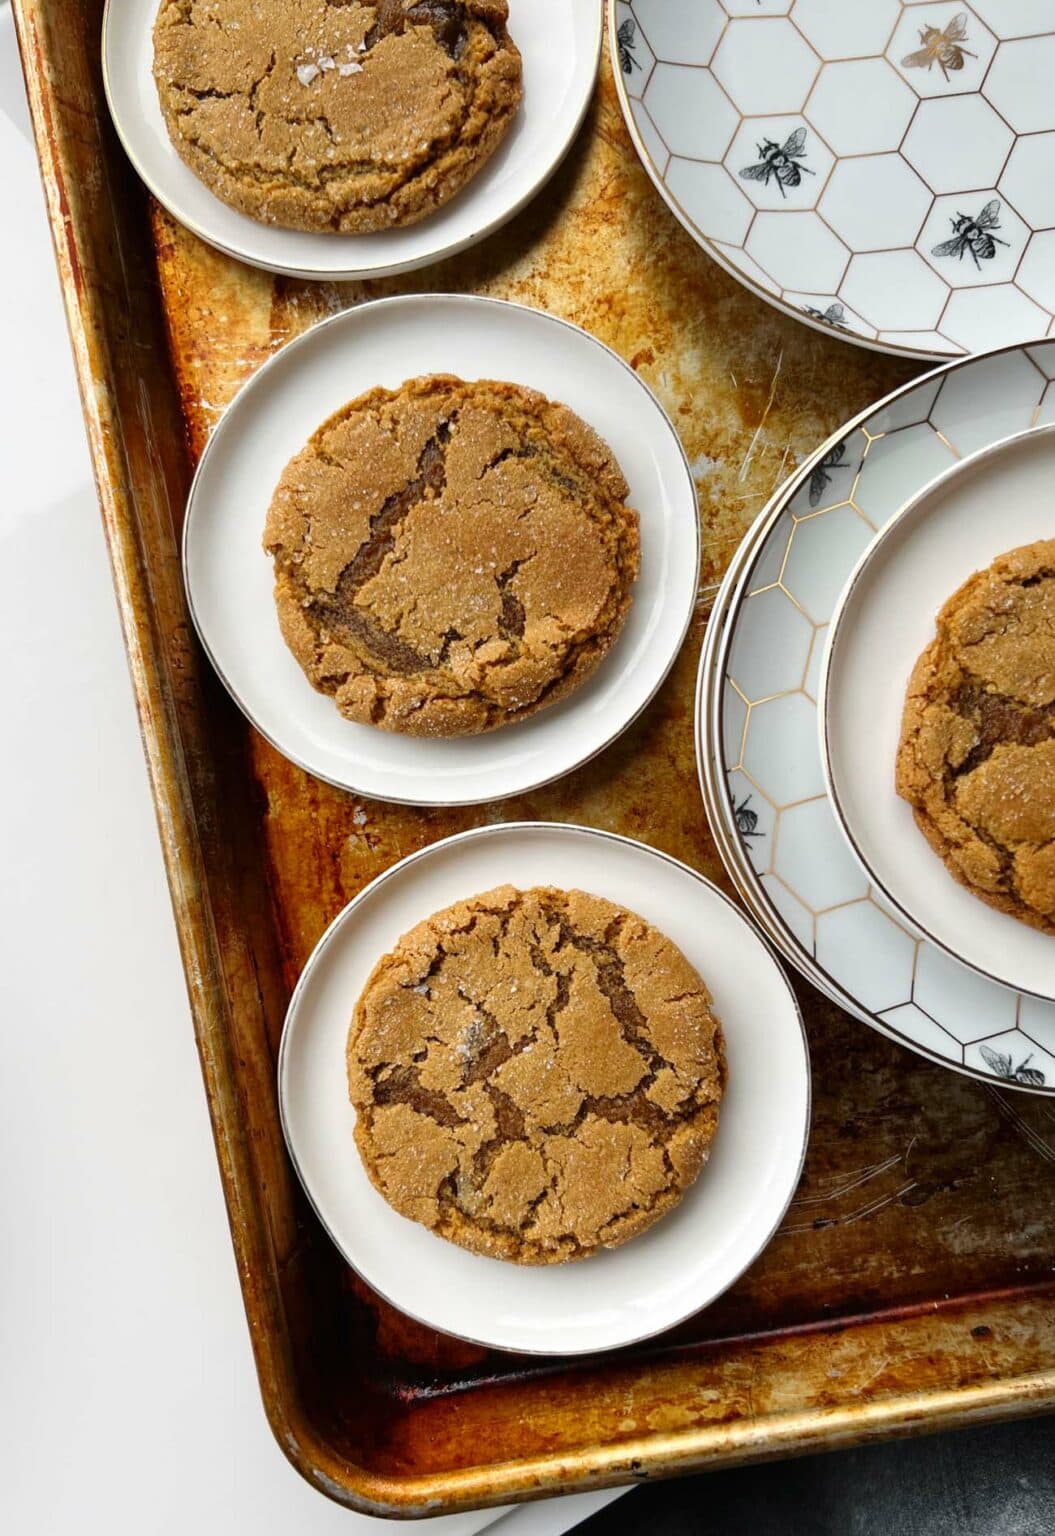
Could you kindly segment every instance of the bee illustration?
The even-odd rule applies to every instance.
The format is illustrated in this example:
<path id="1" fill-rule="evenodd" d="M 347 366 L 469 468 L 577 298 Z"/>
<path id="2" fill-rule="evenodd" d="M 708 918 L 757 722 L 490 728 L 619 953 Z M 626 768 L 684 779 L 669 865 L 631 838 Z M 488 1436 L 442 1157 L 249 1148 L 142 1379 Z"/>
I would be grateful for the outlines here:
<path id="1" fill-rule="evenodd" d="M 824 312 L 812 306 L 807 305 L 803 306 L 803 312 L 812 319 L 822 322 L 838 330 L 847 331 L 851 328 L 846 323 L 845 309 L 840 302 L 833 302 Z"/>
<path id="2" fill-rule="evenodd" d="M 620 24 L 617 33 L 617 45 L 619 61 L 623 73 L 630 76 L 635 68 L 641 69 L 641 65 L 634 54 L 636 26 L 635 22 L 632 18 L 628 18 Z"/>
<path id="3" fill-rule="evenodd" d="M 980 1045 L 980 1053 L 986 1064 L 995 1075 L 1005 1081 L 1014 1082 L 1027 1087 L 1041 1087 L 1045 1085 L 1045 1074 L 1039 1070 L 1028 1065 L 1033 1053 L 1026 1057 L 1017 1068 L 1012 1067 L 1012 1055 L 995 1051 L 984 1045 Z"/>
<path id="4" fill-rule="evenodd" d="M 932 254 L 937 257 L 957 257 L 962 261 L 965 252 L 970 254 L 978 271 L 982 260 L 990 260 L 995 257 L 997 244 L 1007 247 L 1009 242 L 1002 240 L 993 232 L 1001 227 L 999 220 L 1001 205 L 1000 200 L 993 198 L 975 218 L 961 213 L 951 221 L 954 237 L 933 247 Z"/>
<path id="5" fill-rule="evenodd" d="M 962 46 L 966 38 L 967 14 L 962 12 L 954 16 L 943 31 L 932 25 L 924 26 L 920 31 L 921 49 L 902 58 L 902 66 L 906 68 L 925 68 L 930 72 L 936 63 L 940 68 L 947 82 L 950 71 L 957 72 L 964 70 L 966 57 L 977 58 L 976 54 Z"/>
<path id="6" fill-rule="evenodd" d="M 731 797 L 733 805 L 735 819 L 739 831 L 745 840 L 765 837 L 765 833 L 757 830 L 758 822 L 758 813 L 749 807 L 752 797 L 749 793 L 738 806 L 735 801 L 735 796 Z"/>
<path id="7" fill-rule="evenodd" d="M 851 467 L 846 463 L 846 443 L 840 443 L 826 453 L 810 474 L 808 498 L 811 507 L 818 506 L 822 496 L 832 482 L 832 471 Z"/>
<path id="8" fill-rule="evenodd" d="M 767 187 L 771 179 L 775 178 L 782 197 L 786 197 L 785 187 L 799 187 L 803 171 L 811 176 L 816 174 L 801 162 L 805 155 L 806 127 L 800 127 L 791 134 L 781 147 L 776 141 L 767 139 L 758 144 L 759 162 L 741 169 L 739 175 L 743 180 L 761 182 Z"/>

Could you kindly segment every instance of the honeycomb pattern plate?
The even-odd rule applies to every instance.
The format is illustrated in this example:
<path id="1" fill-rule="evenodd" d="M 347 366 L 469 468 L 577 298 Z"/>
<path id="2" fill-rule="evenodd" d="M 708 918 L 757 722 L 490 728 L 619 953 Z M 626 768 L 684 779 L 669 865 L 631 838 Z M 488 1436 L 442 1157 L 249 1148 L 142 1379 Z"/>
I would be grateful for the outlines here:
<path id="1" fill-rule="evenodd" d="M 616 0 L 610 11 L 611 41 L 624 114 L 644 164 L 674 213 L 711 256 L 755 292 L 801 320 L 886 352 L 927 357 L 955 356 L 1055 335 L 1055 6 L 1048 0 L 709 0 Z"/>
<path id="2" fill-rule="evenodd" d="M 1055 421 L 1055 341 L 964 361 L 903 389 L 856 420 L 791 478 L 761 518 L 717 609 L 702 663 L 697 738 L 710 811 L 724 814 L 724 850 L 745 896 L 787 957 L 850 1011 L 915 1050 L 973 1076 L 1055 1095 L 1055 1006 L 971 972 L 910 926 L 872 886 L 841 834 L 825 790 L 817 718 L 817 687 L 827 628 L 845 583 L 870 540 L 926 483 L 960 458 L 1037 424 Z"/>

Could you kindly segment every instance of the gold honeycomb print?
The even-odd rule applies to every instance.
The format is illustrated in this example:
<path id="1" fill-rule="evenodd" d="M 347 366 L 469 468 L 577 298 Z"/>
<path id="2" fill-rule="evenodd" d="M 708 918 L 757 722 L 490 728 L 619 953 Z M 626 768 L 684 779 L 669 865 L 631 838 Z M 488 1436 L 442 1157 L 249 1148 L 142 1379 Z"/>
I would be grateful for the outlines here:
<path id="1" fill-rule="evenodd" d="M 895 915 L 848 849 L 827 798 L 818 741 L 817 690 L 827 627 L 847 577 L 875 533 L 923 485 L 961 458 L 1007 435 L 1055 419 L 1055 341 L 983 357 L 919 383 L 875 409 L 821 456 L 782 505 L 745 570 L 742 599 L 729 622 L 718 672 L 722 714 L 714 777 L 725 784 L 727 833 L 740 845 L 740 865 L 789 948 L 821 984 L 907 1043 L 984 1076 L 1055 1093 L 1055 1006 L 970 973 Z"/>
<path id="2" fill-rule="evenodd" d="M 829 0 L 616 0 L 611 21 L 624 108 L 647 169 L 678 218 L 722 265 L 777 306 L 809 322 L 909 356 L 949 356 L 1055 335 L 1055 9 L 1048 0 L 877 0 L 833 6 Z"/>

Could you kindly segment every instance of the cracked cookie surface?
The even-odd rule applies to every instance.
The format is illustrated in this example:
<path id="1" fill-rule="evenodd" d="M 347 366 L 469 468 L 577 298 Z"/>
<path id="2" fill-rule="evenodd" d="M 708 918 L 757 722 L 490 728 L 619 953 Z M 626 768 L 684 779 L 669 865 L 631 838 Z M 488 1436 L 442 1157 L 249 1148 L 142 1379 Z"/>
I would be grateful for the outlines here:
<path id="1" fill-rule="evenodd" d="M 897 792 L 912 805 L 917 824 L 956 879 L 989 904 L 1037 928 L 1055 934 L 1055 540 L 1048 539 L 999 556 L 989 568 L 972 576 L 947 602 L 938 616 L 936 638 L 920 656 L 909 683 L 896 769 Z"/>
<path id="2" fill-rule="evenodd" d="M 503 886 L 438 912 L 409 932 L 375 967 L 355 1008 L 348 1040 L 349 1095 L 356 1110 L 356 1143 L 370 1179 L 395 1210 L 469 1250 L 525 1264 L 562 1262 L 618 1245 L 645 1229 L 676 1205 L 700 1172 L 716 1130 L 725 1077 L 724 1043 L 706 985 L 674 944 L 636 914 L 581 891 Z"/>
<path id="3" fill-rule="evenodd" d="M 521 100 L 521 58 L 506 29 L 507 0 L 376 0 L 162 0 L 154 28 L 154 76 L 168 133 L 180 157 L 222 201 L 260 221 L 308 231 L 361 233 L 415 223 L 452 198 L 486 162 L 508 130 Z"/>
<path id="4" fill-rule="evenodd" d="M 284 639 L 311 682 L 349 719 L 417 736 L 455 736 L 483 732 L 524 717 L 570 693 L 596 669 L 624 624 L 639 563 L 638 515 L 624 504 L 628 486 L 608 446 L 568 408 L 513 384 L 429 375 L 394 390 L 376 389 L 344 407 L 320 427 L 283 473 L 270 505 L 263 543 L 276 564 L 275 598 Z"/>

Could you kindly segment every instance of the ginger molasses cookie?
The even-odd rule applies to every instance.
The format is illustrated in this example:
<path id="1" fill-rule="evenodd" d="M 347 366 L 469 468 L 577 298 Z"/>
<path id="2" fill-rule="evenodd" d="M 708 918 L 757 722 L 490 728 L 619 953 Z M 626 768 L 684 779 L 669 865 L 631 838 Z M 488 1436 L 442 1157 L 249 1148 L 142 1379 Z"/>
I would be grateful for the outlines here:
<path id="1" fill-rule="evenodd" d="M 609 447 L 568 408 L 513 384 L 432 376 L 362 395 L 325 422 L 283 472 L 268 513 L 263 544 L 275 561 L 278 616 L 286 642 L 314 687 L 331 695 L 346 718 L 421 737 L 480 733 L 519 719 L 568 694 L 595 670 L 624 624 L 639 563 L 638 515 L 626 505 L 627 485 Z"/>
<path id="2" fill-rule="evenodd" d="M 953 875 L 984 901 L 1034 927 L 1055 934 L 1055 540 L 1047 540 L 999 556 L 987 570 L 974 574 L 948 601 L 938 615 L 936 637 L 921 656 L 909 683 L 896 774 L 897 792 L 913 806 L 917 823 Z"/>
<path id="3" fill-rule="evenodd" d="M 623 1243 L 671 1210 L 698 1176 L 715 1133 L 726 1072 L 722 1034 L 706 985 L 672 942 L 636 914 L 581 891 L 504 886 L 438 912 L 410 932 L 376 965 L 357 1004 L 348 1039 L 349 1092 L 357 1114 L 355 1138 L 370 1180 L 397 1211 L 467 1249 L 525 1264 L 558 1263 Z"/>
<path id="4" fill-rule="evenodd" d="M 485 163 L 507 131 L 521 101 L 521 58 L 506 29 L 507 0 L 341 0 L 163 0 L 154 26 L 154 75 L 168 132 L 180 157 L 223 202 L 263 222 L 309 231 L 359 233 L 415 223 L 449 200 Z"/>

